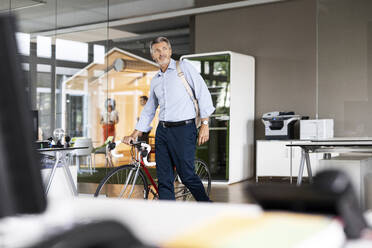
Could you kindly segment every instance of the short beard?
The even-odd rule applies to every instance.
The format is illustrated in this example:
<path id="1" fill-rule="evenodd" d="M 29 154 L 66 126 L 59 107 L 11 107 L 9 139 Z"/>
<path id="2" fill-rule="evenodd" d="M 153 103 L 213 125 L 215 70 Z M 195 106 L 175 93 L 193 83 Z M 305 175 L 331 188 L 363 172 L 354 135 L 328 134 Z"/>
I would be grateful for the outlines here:
<path id="1" fill-rule="evenodd" d="M 167 61 L 163 62 L 158 61 L 157 63 L 160 65 L 165 65 L 169 64 L 170 60 L 169 58 Z"/>

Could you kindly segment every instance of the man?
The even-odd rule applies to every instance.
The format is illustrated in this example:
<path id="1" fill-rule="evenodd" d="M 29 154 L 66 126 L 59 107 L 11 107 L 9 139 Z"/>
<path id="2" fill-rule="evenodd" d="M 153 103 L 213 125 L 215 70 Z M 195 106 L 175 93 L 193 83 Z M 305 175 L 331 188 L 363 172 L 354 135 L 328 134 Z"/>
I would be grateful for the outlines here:
<path id="1" fill-rule="evenodd" d="M 143 132 L 148 132 L 150 128 L 149 126 L 155 114 L 157 107 L 160 106 L 159 119 L 159 124 L 156 131 L 155 139 L 157 171 L 159 194 L 159 199 L 171 200 L 175 199 L 173 182 L 174 176 L 173 165 L 175 165 L 178 173 L 182 181 L 190 191 L 197 201 L 209 201 L 201 181 L 194 171 L 194 162 L 196 142 L 200 145 L 208 141 L 209 135 L 208 119 L 215 109 L 213 106 L 211 96 L 205 83 L 201 76 L 191 64 L 187 62 L 180 62 L 180 66 L 198 101 L 202 123 L 197 138 L 197 130 L 195 123 L 196 112 L 191 98 L 188 94 L 185 87 L 177 73 L 176 65 L 176 61 L 171 59 L 172 51 L 170 43 L 168 39 L 164 37 L 158 37 L 150 43 L 150 50 L 153 60 L 159 64 L 160 70 L 151 81 L 150 94 L 148 101 L 141 114 L 140 119 L 131 135 L 124 137 L 124 142 L 128 144 L 133 141 Z"/>

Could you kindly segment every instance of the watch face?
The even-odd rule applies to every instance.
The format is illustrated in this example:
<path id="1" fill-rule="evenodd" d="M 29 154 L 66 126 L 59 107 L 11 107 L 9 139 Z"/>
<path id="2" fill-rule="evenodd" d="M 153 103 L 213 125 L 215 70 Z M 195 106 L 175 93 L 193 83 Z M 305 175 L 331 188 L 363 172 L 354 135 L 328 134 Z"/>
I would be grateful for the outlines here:
<path id="1" fill-rule="evenodd" d="M 207 125 L 208 125 L 208 121 L 203 121 L 202 124 Z"/>

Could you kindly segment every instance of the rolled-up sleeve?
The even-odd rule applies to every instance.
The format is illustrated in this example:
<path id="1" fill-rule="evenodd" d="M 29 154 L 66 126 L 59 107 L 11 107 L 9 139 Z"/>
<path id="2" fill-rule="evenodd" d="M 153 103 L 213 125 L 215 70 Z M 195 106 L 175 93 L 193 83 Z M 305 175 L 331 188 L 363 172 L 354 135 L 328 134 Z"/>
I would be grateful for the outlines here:
<path id="1" fill-rule="evenodd" d="M 150 125 L 155 115 L 157 107 L 158 107 L 158 101 L 153 88 L 153 84 L 151 84 L 150 91 L 150 95 L 148 100 L 146 104 L 141 113 L 140 118 L 137 124 L 136 125 L 135 129 L 142 132 L 148 132 L 152 129 Z"/>
<path id="2" fill-rule="evenodd" d="M 200 115 L 201 118 L 206 118 L 210 116 L 215 110 L 215 108 L 212 101 L 211 95 L 206 84 L 204 80 L 198 72 L 192 65 L 192 64 L 184 60 L 181 64 L 181 68 L 184 73 L 187 80 L 191 87 L 194 89 L 195 97 L 197 100 L 199 105 Z"/>

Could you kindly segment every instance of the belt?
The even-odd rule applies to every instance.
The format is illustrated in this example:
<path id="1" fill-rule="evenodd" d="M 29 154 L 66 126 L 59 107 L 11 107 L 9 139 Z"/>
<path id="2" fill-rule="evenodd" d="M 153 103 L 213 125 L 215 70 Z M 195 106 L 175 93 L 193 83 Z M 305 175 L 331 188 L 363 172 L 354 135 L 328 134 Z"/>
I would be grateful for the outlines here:
<path id="1" fill-rule="evenodd" d="M 160 121 L 159 122 L 160 125 L 165 128 L 172 127 L 177 127 L 186 125 L 194 122 L 196 120 L 194 119 L 190 119 L 188 120 L 180 121 L 176 122 Z"/>

